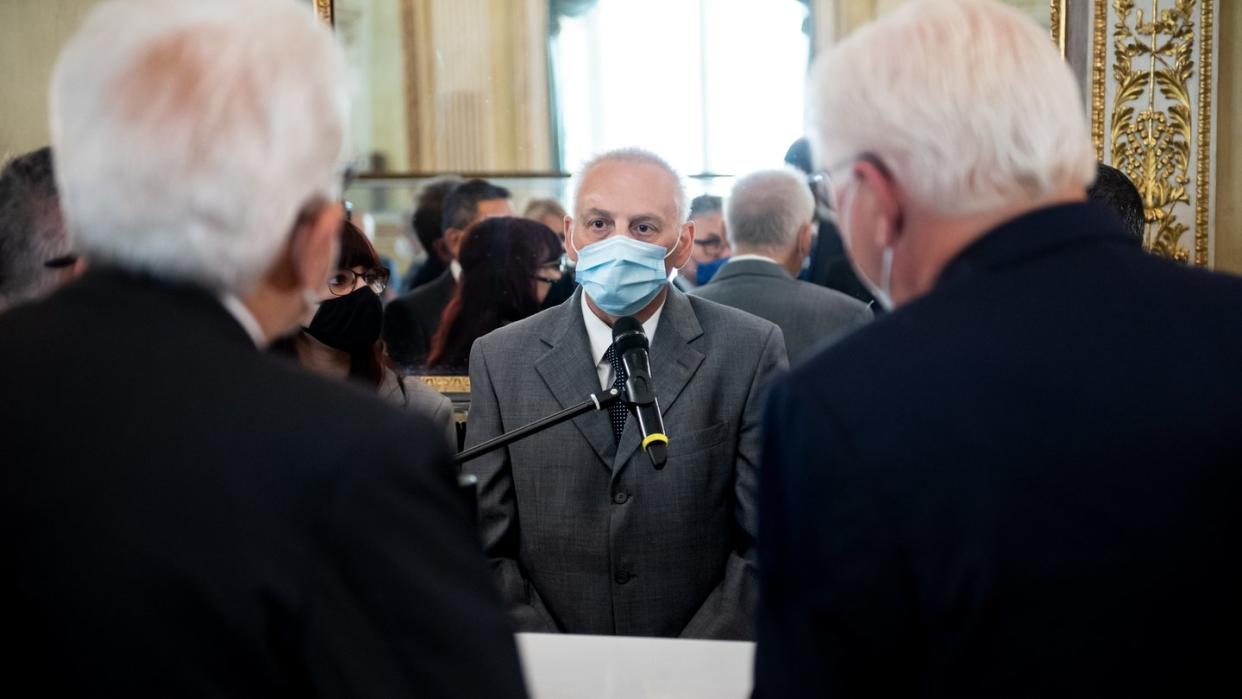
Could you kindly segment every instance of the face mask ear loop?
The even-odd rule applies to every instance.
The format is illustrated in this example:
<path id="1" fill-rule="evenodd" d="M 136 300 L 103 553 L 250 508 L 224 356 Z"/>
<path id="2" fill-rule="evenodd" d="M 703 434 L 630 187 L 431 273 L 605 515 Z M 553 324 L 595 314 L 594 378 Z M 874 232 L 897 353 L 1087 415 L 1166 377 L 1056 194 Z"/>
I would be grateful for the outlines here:
<path id="1" fill-rule="evenodd" d="M 882 253 L 882 262 L 881 271 L 880 288 L 884 295 L 891 298 L 891 283 L 893 259 L 893 250 L 891 246 L 886 246 Z"/>
<path id="2" fill-rule="evenodd" d="M 674 247 L 667 252 L 663 259 L 667 260 L 679 247 L 681 238 L 680 234 L 675 242 Z"/>

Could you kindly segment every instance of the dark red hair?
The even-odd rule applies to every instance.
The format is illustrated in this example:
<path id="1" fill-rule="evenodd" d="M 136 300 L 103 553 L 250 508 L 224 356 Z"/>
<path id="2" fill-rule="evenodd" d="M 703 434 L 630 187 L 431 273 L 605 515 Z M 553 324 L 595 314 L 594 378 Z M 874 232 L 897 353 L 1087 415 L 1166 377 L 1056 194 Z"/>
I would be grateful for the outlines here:
<path id="1" fill-rule="evenodd" d="M 488 218 L 469 229 L 460 250 L 461 277 L 451 300 L 443 313 L 439 327 L 433 339 L 427 365 L 434 371 L 458 371 L 467 368 L 470 349 L 475 339 L 504 325 L 532 315 L 540 310 L 540 303 L 535 291 L 535 278 L 541 265 L 558 260 L 562 252 L 560 241 L 548 227 L 536 221 L 512 217 Z"/>

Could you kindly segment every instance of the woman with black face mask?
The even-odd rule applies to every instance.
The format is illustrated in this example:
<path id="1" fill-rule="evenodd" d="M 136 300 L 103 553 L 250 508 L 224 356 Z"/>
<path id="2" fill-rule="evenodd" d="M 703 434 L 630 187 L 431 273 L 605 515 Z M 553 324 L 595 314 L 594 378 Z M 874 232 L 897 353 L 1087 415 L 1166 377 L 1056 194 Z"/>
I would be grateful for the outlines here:
<path id="1" fill-rule="evenodd" d="M 339 268 L 317 292 L 319 303 L 304 320 L 301 331 L 274 344 L 273 351 L 293 356 L 305 368 L 331 378 L 358 381 L 370 386 L 384 398 L 405 409 L 420 413 L 441 427 L 454 450 L 458 443 L 450 400 L 416 378 L 402 378 L 385 365 L 381 337 L 383 310 L 381 296 L 388 283 L 388 272 L 368 239 L 353 223 L 344 220 L 340 233 Z"/>

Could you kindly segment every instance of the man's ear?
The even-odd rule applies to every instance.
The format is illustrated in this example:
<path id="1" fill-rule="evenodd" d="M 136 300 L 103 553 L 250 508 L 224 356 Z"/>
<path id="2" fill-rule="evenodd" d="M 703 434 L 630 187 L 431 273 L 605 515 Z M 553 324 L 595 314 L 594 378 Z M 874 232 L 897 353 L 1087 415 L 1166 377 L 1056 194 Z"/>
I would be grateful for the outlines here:
<path id="1" fill-rule="evenodd" d="M 295 280 L 301 289 L 317 289 L 326 282 L 336 267 L 339 254 L 339 233 L 343 215 L 343 206 L 339 202 L 325 205 L 302 222 L 295 231 L 291 242 L 290 257 Z"/>
<path id="2" fill-rule="evenodd" d="M 682 226 L 680 234 L 677 241 L 677 248 L 675 256 L 672 259 L 673 267 L 679 269 L 685 266 L 690 260 L 693 248 L 695 233 L 695 221 L 689 220 Z"/>
<path id="3" fill-rule="evenodd" d="M 449 254 L 450 259 L 457 259 L 464 236 L 465 231 L 457 228 L 449 228 L 445 230 L 443 238 L 446 248 Z"/>
<path id="4" fill-rule="evenodd" d="M 860 160 L 854 166 L 854 174 L 857 180 L 860 195 L 864 189 L 870 199 L 869 204 L 873 209 L 877 219 L 882 225 L 877 225 L 875 232 L 875 244 L 880 248 L 891 247 L 895 245 L 902 229 L 902 219 L 901 194 L 894 180 L 883 170 L 874 163 L 867 160 Z"/>
<path id="5" fill-rule="evenodd" d="M 804 224 L 799 230 L 796 237 L 796 250 L 799 260 L 803 259 L 811 254 L 813 246 L 814 221 L 813 220 Z"/>
<path id="6" fill-rule="evenodd" d="M 427 251 L 429 255 L 435 256 L 442 264 L 447 265 L 451 258 L 446 245 L 442 237 L 432 241 L 432 250 Z"/>
<path id="7" fill-rule="evenodd" d="M 578 254 L 576 241 L 572 239 L 574 227 L 574 220 L 571 216 L 566 215 L 563 220 L 563 228 L 565 239 L 565 243 L 564 248 L 570 260 L 576 264 L 578 260 Z"/>

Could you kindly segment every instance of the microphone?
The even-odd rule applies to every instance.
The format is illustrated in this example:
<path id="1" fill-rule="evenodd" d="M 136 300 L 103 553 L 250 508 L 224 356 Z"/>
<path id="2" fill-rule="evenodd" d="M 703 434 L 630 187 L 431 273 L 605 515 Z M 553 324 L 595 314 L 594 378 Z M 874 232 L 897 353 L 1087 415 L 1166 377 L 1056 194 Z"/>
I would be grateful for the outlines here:
<path id="1" fill-rule="evenodd" d="M 650 458 L 655 469 L 662 470 L 667 460 L 667 447 L 669 440 L 664 431 L 664 427 L 650 371 L 649 354 L 649 342 L 639 321 L 630 315 L 617 319 L 613 326 L 613 346 L 628 375 L 625 384 L 625 399 L 636 417 L 642 436 L 641 448 Z"/>

